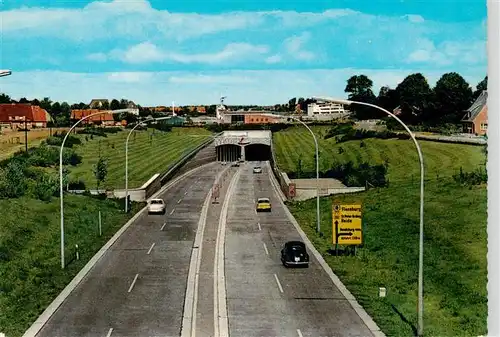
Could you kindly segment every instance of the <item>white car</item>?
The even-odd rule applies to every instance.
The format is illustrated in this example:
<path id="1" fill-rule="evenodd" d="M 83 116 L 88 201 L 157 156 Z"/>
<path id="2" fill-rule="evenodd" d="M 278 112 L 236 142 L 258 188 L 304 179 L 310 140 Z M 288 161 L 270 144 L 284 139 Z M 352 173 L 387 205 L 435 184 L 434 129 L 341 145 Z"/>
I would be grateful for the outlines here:
<path id="1" fill-rule="evenodd" d="M 165 214 L 166 210 L 166 206 L 163 200 L 158 198 L 156 199 L 151 199 L 148 204 L 148 214 L 154 213 L 158 213 Z"/>
<path id="2" fill-rule="evenodd" d="M 253 169 L 253 173 L 262 173 L 262 168 L 257 166 L 258 167 L 254 167 Z"/>

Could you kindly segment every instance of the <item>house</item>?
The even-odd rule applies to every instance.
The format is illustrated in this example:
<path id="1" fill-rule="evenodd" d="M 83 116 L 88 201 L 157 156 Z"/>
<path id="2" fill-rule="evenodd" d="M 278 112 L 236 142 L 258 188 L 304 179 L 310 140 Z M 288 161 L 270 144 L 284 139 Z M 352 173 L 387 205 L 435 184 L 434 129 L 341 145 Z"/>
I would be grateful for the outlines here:
<path id="1" fill-rule="evenodd" d="M 7 126 L 14 130 L 28 128 L 28 129 L 35 128 L 46 128 L 48 122 L 52 121 L 50 114 L 46 110 L 39 107 L 39 106 L 23 103 L 11 103 L 7 104 L 0 104 L 0 124 Z"/>
<path id="2" fill-rule="evenodd" d="M 487 101 L 488 95 L 486 90 L 483 90 L 479 96 L 469 108 L 465 112 L 465 114 L 461 121 L 463 125 L 464 132 L 470 134 L 483 135 L 487 134 L 488 118 L 488 112 Z"/>
<path id="3" fill-rule="evenodd" d="M 107 99 L 92 99 L 90 103 L 89 104 L 90 109 L 97 109 L 105 107 L 103 106 L 109 107 L 109 100 Z"/>
<path id="4" fill-rule="evenodd" d="M 349 116 L 350 112 L 346 110 L 342 104 L 332 103 L 326 102 L 328 103 L 311 103 L 307 105 L 307 115 L 310 119 L 313 118 L 317 120 L 326 120 L 341 119 Z"/>
<path id="5" fill-rule="evenodd" d="M 106 112 L 93 116 L 92 116 L 81 122 L 82 125 L 93 125 L 110 126 L 114 126 L 115 122 L 114 117 L 111 111 L 106 111 L 95 109 L 76 109 L 71 111 L 71 115 L 70 119 L 75 122 L 83 118 L 96 113 L 101 112 Z"/>

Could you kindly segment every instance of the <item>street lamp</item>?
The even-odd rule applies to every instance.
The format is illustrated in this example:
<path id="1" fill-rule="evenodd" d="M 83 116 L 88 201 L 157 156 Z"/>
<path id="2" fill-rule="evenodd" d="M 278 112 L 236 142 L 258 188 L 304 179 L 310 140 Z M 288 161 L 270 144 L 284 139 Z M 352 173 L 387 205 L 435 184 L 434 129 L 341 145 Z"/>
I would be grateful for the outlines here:
<path id="1" fill-rule="evenodd" d="M 0 70 L 0 77 L 8 76 L 12 74 L 13 73 L 9 70 Z"/>
<path id="2" fill-rule="evenodd" d="M 356 104 L 371 107 L 383 111 L 401 124 L 409 134 L 415 145 L 417 150 L 420 163 L 420 224 L 419 247 L 419 260 L 418 283 L 418 336 L 423 336 L 423 252 L 424 246 L 423 248 L 424 212 L 424 163 L 421 148 L 414 135 L 407 125 L 402 122 L 397 116 L 385 109 L 376 105 L 368 103 L 356 101 L 338 99 L 319 97 L 313 97 L 314 100 L 336 103 L 346 105 Z"/>
<path id="3" fill-rule="evenodd" d="M 320 210 L 319 181 L 319 151 L 317 139 L 314 133 L 310 128 L 308 125 L 298 118 L 293 116 L 281 116 L 281 115 L 278 117 L 289 118 L 299 122 L 300 123 L 310 132 L 314 140 L 315 145 L 316 159 L 316 182 L 317 186 L 316 190 L 317 212 L 317 227 L 316 229 L 319 234 L 320 232 Z M 275 117 L 278 115 L 272 114 L 263 114 L 269 116 Z"/>
<path id="4" fill-rule="evenodd" d="M 64 215 L 63 192 L 63 151 L 65 142 L 67 138 L 75 127 L 83 121 L 93 116 L 109 113 L 111 114 L 115 114 L 127 112 L 133 112 L 133 109 L 119 109 L 121 110 L 107 111 L 102 111 L 91 114 L 82 118 L 75 123 L 68 131 L 63 139 L 62 143 L 60 147 L 59 162 L 59 167 L 60 189 L 60 225 L 61 239 L 61 268 L 63 269 L 65 268 L 64 249 Z"/>
<path id="5" fill-rule="evenodd" d="M 138 127 L 142 125 L 143 127 L 145 122 L 162 120 L 171 118 L 171 116 L 167 116 L 169 117 L 163 117 L 155 118 L 149 117 L 145 120 L 137 123 L 130 131 L 126 139 L 125 150 L 125 213 L 129 212 L 128 211 L 128 145 L 129 139 L 133 131 Z"/>

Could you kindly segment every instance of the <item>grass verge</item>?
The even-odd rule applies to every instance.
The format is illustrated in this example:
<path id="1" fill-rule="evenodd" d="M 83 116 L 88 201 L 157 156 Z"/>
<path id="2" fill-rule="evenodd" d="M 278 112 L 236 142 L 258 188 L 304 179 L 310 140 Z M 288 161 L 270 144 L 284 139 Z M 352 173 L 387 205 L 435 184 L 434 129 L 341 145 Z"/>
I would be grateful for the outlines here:
<path id="1" fill-rule="evenodd" d="M 337 144 L 333 138 L 326 140 L 322 139 L 330 127 L 320 126 L 313 126 L 312 129 L 318 138 L 320 166 L 320 170 L 325 171 L 331 168 L 333 162 L 346 162 L 351 161 L 355 164 L 366 161 L 372 164 L 383 164 L 387 159 L 388 165 L 388 178 L 391 183 L 405 182 L 412 179 L 419 180 L 419 168 L 417 152 L 412 141 L 391 139 L 386 140 L 372 138 L 363 140 L 365 147 L 360 147 L 361 141 L 356 140 Z M 481 146 L 435 142 L 431 141 L 417 140 L 422 148 L 427 179 L 436 179 L 458 173 L 461 166 L 466 171 L 470 171 L 478 167 L 484 160 Z M 281 170 L 285 172 L 296 172 L 298 165 L 298 160 L 302 160 L 303 171 L 315 171 L 314 153 L 315 149 L 313 140 L 309 132 L 301 126 L 296 126 L 273 134 L 273 139 L 277 163 Z M 339 154 L 339 147 L 343 148 L 344 152 Z"/>
<path id="2" fill-rule="evenodd" d="M 138 188 L 151 178 L 154 174 L 165 172 L 170 166 L 208 139 L 211 133 L 204 128 L 172 128 L 172 132 L 164 132 L 152 129 L 145 131 L 134 131 L 129 140 L 128 159 L 128 180 L 129 188 Z M 79 135 L 83 143 L 75 148 L 78 154 L 82 156 L 82 164 L 70 169 L 70 178 L 77 180 L 80 179 L 84 181 L 88 189 L 96 189 L 96 180 L 93 174 L 93 167 L 97 162 L 100 155 L 108 160 L 108 173 L 106 179 L 100 188 L 112 189 L 125 187 L 125 142 L 129 129 L 115 134 L 108 134 L 107 138 L 94 136 L 91 140 L 87 135 Z"/>
<path id="3" fill-rule="evenodd" d="M 348 203 L 361 202 L 364 209 L 363 219 L 364 227 L 364 247 L 359 249 L 356 257 L 348 256 L 335 257 L 330 255 L 332 230 L 331 209 L 333 197 L 321 198 L 322 230 L 325 237 L 319 237 L 315 231 L 315 200 L 290 203 L 289 208 L 305 232 L 336 274 L 385 333 L 389 336 L 414 336 L 417 322 L 417 295 L 419 216 L 419 184 L 415 184 L 393 185 L 389 188 L 375 189 L 357 194 L 335 196 L 335 200 Z M 424 244 L 424 331 L 426 336 L 472 336 L 485 335 L 487 330 L 487 264 L 486 260 L 487 246 L 487 192 L 485 186 L 468 187 L 460 186 L 448 179 L 427 184 L 425 193 Z M 387 287 L 387 296 L 384 300 L 377 297 L 379 286 Z"/>
<path id="4" fill-rule="evenodd" d="M 2 209 L 2 225 L 0 229 L 0 331 L 11 337 L 21 336 L 70 281 L 103 245 L 138 211 L 146 204 L 134 202 L 131 213 L 125 214 L 115 200 L 100 200 L 94 197 L 70 195 L 65 196 L 65 252 L 67 267 L 62 271 L 60 264 L 59 199 L 55 198 L 49 203 L 27 198 L 0 200 L 0 209 Z M 98 225 L 98 213 L 100 209 L 102 218 L 102 236 L 99 236 Z M 79 245 L 80 259 L 75 260 L 75 244 Z"/>

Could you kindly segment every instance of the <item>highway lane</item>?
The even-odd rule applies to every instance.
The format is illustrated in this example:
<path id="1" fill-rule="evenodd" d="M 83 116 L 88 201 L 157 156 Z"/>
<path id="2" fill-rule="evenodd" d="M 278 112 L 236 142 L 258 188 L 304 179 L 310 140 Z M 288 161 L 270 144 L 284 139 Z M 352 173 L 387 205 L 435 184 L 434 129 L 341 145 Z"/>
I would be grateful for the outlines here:
<path id="1" fill-rule="evenodd" d="M 192 247 L 203 203 L 217 173 L 224 167 L 219 164 L 214 163 L 182 180 L 161 195 L 167 205 L 166 215 L 150 215 L 146 212 L 137 219 L 110 248 L 89 272 L 81 282 L 61 305 L 37 336 L 63 337 L 94 336 L 120 337 L 145 336 L 179 336 L 181 327 L 185 291 Z"/>
<path id="2" fill-rule="evenodd" d="M 287 217 L 272 186 L 268 172 L 269 167 L 260 162 L 263 169 L 262 174 L 252 174 L 252 168 L 256 163 L 249 162 L 243 167 L 236 191 L 229 206 L 226 235 L 226 272 L 227 302 L 230 337 L 270 336 L 337 336 L 374 336 L 368 328 L 336 287 L 312 254 L 309 269 L 287 269 L 280 263 L 280 251 L 284 243 L 289 240 L 301 239 L 299 234 Z M 258 197 L 269 197 L 273 206 L 271 213 L 255 213 L 255 202 Z"/>

